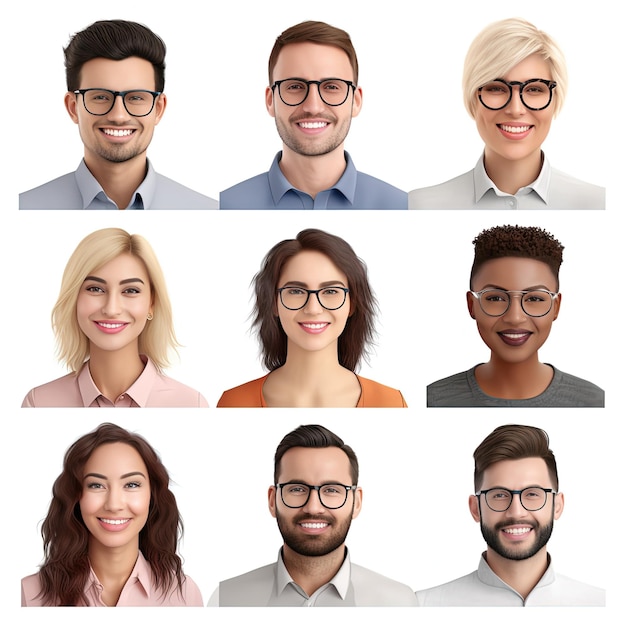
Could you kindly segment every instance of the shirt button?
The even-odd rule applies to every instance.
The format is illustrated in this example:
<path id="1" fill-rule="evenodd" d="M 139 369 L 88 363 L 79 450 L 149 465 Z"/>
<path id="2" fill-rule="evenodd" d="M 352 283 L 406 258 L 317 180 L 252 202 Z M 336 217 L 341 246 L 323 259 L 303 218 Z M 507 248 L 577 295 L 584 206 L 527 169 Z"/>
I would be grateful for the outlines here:
<path id="1" fill-rule="evenodd" d="M 124 395 L 123 393 L 122 395 L 120 395 L 119 399 L 122 400 L 123 400 L 125 396 Z"/>

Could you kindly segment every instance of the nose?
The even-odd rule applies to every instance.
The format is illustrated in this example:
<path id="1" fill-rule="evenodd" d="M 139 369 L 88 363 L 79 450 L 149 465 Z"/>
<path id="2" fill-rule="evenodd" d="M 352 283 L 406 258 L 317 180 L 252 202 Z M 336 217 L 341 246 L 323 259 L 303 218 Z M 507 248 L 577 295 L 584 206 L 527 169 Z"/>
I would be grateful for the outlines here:
<path id="1" fill-rule="evenodd" d="M 321 501 L 320 495 L 318 490 L 311 489 L 311 494 L 310 492 L 309 498 L 306 504 L 303 508 L 303 511 L 310 514 L 321 513 L 325 513 L 326 510 Z"/>
<path id="2" fill-rule="evenodd" d="M 121 94 L 117 94 L 114 99 L 113 107 L 112 108 L 107 115 L 109 119 L 118 121 L 120 120 L 125 121 L 129 119 L 129 115 L 126 109 L 123 101 L 123 97 Z"/>
<path id="3" fill-rule="evenodd" d="M 109 511 L 118 511 L 123 509 L 124 505 L 124 495 L 122 490 L 115 487 L 110 487 L 107 492 L 107 495 L 105 503 L 104 508 Z"/>
<path id="4" fill-rule="evenodd" d="M 311 84 L 306 98 L 301 106 L 304 110 L 310 113 L 314 113 L 319 112 L 324 110 L 326 106 L 322 100 L 319 91 L 319 86 L 315 84 Z"/>
<path id="5" fill-rule="evenodd" d="M 521 99 L 521 86 L 515 84 L 512 88 L 512 96 L 510 101 L 506 107 L 506 110 L 509 114 L 518 116 L 526 113 L 526 108 L 523 103 Z"/>
<path id="6" fill-rule="evenodd" d="M 526 516 L 528 512 L 523 506 L 521 502 L 521 494 L 513 494 L 512 500 L 510 505 L 506 512 L 507 517 L 517 518 Z"/>
<path id="7" fill-rule="evenodd" d="M 503 314 L 503 319 L 508 320 L 525 320 L 527 316 L 522 307 L 521 302 L 522 294 L 509 294 L 510 302 L 508 309 L 504 315 Z"/>
<path id="8" fill-rule="evenodd" d="M 306 314 L 317 315 L 321 314 L 324 310 L 320 303 L 318 299 L 318 294 L 310 293 L 308 300 L 303 310 Z"/>
<path id="9" fill-rule="evenodd" d="M 102 313 L 107 316 L 114 317 L 118 316 L 121 312 L 121 298 L 118 293 L 110 292 L 106 296 L 102 309 Z"/>

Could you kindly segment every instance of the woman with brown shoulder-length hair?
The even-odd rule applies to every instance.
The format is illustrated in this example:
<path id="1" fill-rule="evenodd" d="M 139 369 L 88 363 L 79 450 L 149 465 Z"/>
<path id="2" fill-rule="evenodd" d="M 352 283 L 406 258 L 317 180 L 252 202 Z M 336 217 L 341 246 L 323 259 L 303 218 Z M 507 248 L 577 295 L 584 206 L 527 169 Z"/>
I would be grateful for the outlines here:
<path id="1" fill-rule="evenodd" d="M 368 280 L 366 266 L 347 242 L 339 237 L 317 229 L 305 229 L 294 239 L 285 240 L 275 245 L 264 258 L 261 269 L 253 279 L 256 299 L 253 314 L 253 325 L 260 341 L 264 366 L 270 371 L 267 375 L 223 393 L 217 407 L 405 407 L 406 403 L 400 392 L 357 375 L 355 371 L 371 345 L 375 333 L 374 322 L 378 305 Z"/>
<path id="2" fill-rule="evenodd" d="M 77 440 L 66 452 L 62 471 L 53 485 L 53 496 L 42 529 L 44 560 L 39 572 L 22 579 L 22 606 L 203 606 L 202 597 L 195 583 L 183 573 L 181 559 L 177 553 L 178 539 L 182 537 L 183 525 L 174 494 L 169 490 L 169 475 L 156 452 L 145 439 L 114 424 L 106 423 Z"/>

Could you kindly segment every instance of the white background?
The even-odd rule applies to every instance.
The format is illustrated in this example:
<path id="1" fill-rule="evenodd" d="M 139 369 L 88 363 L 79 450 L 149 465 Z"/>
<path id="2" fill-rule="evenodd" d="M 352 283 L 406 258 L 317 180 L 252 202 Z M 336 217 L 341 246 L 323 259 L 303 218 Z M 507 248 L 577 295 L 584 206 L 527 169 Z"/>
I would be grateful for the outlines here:
<path id="1" fill-rule="evenodd" d="M 545 427 L 557 457 L 566 506 L 549 546 L 559 572 L 607 589 L 608 607 L 583 616 L 605 625 L 623 622 L 622 476 L 617 374 L 623 372 L 623 258 L 621 250 L 622 205 L 617 201 L 618 169 L 623 170 L 621 117 L 623 41 L 615 2 L 542 2 L 530 0 L 515 8 L 500 2 L 422 4 L 391 0 L 384 3 L 319 0 L 312 8 L 284 0 L 207 5 L 181 0 L 175 3 L 111 1 L 100 9 L 86 2 L 30 3 L 13 9 L 13 19 L 3 21 L 2 51 L 4 60 L 2 216 L 0 220 L 0 256 L 3 290 L 0 323 L 5 330 L 2 406 L 6 424 L 0 445 L 0 469 L 9 482 L 0 529 L 5 539 L 0 605 L 10 620 L 32 625 L 64 613 L 69 624 L 85 618 L 79 610 L 19 610 L 18 579 L 35 571 L 43 553 L 39 530 L 66 447 L 105 420 L 145 434 L 170 470 L 187 530 L 181 552 L 187 573 L 199 584 L 206 602 L 219 580 L 273 561 L 281 540 L 265 504 L 275 448 L 285 433 L 303 423 L 324 423 L 353 446 L 361 462 L 364 509 L 351 530 L 349 544 L 354 561 L 418 589 L 438 584 L 474 570 L 484 542 L 466 507 L 472 488 L 472 451 L 493 428 L 508 421 Z M 607 212 L 466 212 L 348 213 L 310 214 L 211 212 L 130 214 L 17 212 L 17 193 L 75 169 L 83 153 L 77 130 L 62 107 L 65 88 L 62 50 L 71 34 L 98 19 L 124 18 L 143 22 L 164 38 L 168 47 L 166 81 L 169 105 L 149 152 L 158 171 L 216 199 L 220 190 L 267 169 L 280 143 L 264 104 L 267 58 L 277 34 L 303 19 L 321 19 L 350 31 L 360 59 L 364 104 L 346 143 L 359 169 L 407 190 L 441 182 L 472 168 L 482 148 L 474 123 L 464 110 L 460 85 L 463 57 L 472 39 L 487 23 L 519 14 L 555 36 L 565 52 L 570 72 L 570 95 L 544 147 L 554 167 L 607 188 Z M 21 411 L 18 407 L 28 389 L 65 373 L 56 362 L 49 318 L 66 261 L 81 237 L 104 226 L 120 226 L 145 236 L 155 249 L 166 275 L 182 350 L 169 374 L 203 392 L 213 408 L 222 390 L 263 374 L 254 338 L 248 335 L 249 283 L 269 247 L 307 227 L 320 227 L 345 238 L 367 263 L 381 310 L 377 351 L 362 374 L 401 389 L 411 407 L 405 411 L 205 410 L 96 413 L 81 409 Z M 561 280 L 564 304 L 540 358 L 606 389 L 606 410 L 425 410 L 424 385 L 489 358 L 464 305 L 474 236 L 485 227 L 508 223 L 540 225 L 566 245 Z M 278 610 L 172 610 L 192 624 L 277 618 Z M 435 624 L 462 615 L 451 610 L 380 610 L 375 618 L 408 623 L 424 615 Z M 526 613 L 482 609 L 463 612 L 463 620 L 506 619 L 509 624 L 527 622 Z M 431 308 L 423 298 L 430 288 L 444 285 L 458 296 L 449 307 Z M 573 610 L 533 611 L 532 621 L 542 624 L 574 616 Z M 229 497 L 225 485 L 249 481 L 248 498 Z M 320 613 L 299 612 L 288 619 L 319 621 Z M 353 617 L 328 610 L 322 616 L 333 623 Z M 102 624 L 111 614 L 94 610 L 88 617 Z M 432 487 L 443 488 L 446 498 L 433 498 Z"/>

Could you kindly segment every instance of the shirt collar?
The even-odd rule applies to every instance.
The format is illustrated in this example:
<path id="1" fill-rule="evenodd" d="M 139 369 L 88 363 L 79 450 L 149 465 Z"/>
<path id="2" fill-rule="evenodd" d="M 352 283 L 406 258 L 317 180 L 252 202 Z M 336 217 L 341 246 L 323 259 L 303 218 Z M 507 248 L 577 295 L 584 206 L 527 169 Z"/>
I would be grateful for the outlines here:
<path id="1" fill-rule="evenodd" d="M 479 159 L 473 171 L 475 197 L 474 198 L 475 203 L 478 203 L 483 196 L 492 188 L 496 195 L 503 197 L 511 195 L 500 191 L 488 176 L 484 164 L 484 152 Z M 549 185 L 551 174 L 551 167 L 544 153 L 542 151 L 543 162 L 541 170 L 536 180 L 529 185 L 520 189 L 515 195 L 517 197 L 529 194 L 533 191 L 547 204 L 548 198 Z"/>
<path id="2" fill-rule="evenodd" d="M 495 574 L 488 564 L 486 558 L 486 552 L 484 552 L 481 557 L 477 573 L 479 580 L 488 586 L 509 589 L 517 593 L 516 591 Z M 542 577 L 535 586 L 533 590 L 552 584 L 555 580 L 555 573 L 551 561 L 551 555 L 547 554 L 548 566 Z"/>
<path id="3" fill-rule="evenodd" d="M 342 599 L 345 600 L 350 586 L 350 575 L 351 569 L 349 553 L 346 546 L 344 560 L 340 568 L 333 578 L 326 585 L 333 585 Z M 280 595 L 289 584 L 294 584 L 299 590 L 300 588 L 290 575 L 284 563 L 282 555 L 282 548 L 280 549 L 278 559 L 276 573 L 276 587 L 277 595 Z"/>
<path id="4" fill-rule="evenodd" d="M 83 205 L 83 209 L 88 208 L 96 198 L 104 202 L 114 203 L 106 194 L 100 184 L 87 167 L 83 158 L 80 163 L 75 173 L 77 185 L 82 198 Z M 129 205 L 129 208 L 138 209 L 150 208 L 155 195 L 157 178 L 155 170 L 149 160 L 146 161 L 148 166 L 146 176 L 135 192 Z"/>
<path id="5" fill-rule="evenodd" d="M 148 599 L 151 595 L 152 579 L 152 571 L 147 561 L 139 550 L 138 556 L 132 571 L 127 581 L 124 586 L 124 588 L 131 586 L 136 582 L 141 588 Z M 103 585 L 102 585 L 90 564 L 90 574 L 87 580 L 84 592 L 88 593 L 89 589 L 95 587 L 96 592 L 96 596 L 101 602 L 101 594 L 103 590 Z"/>
<path id="6" fill-rule="evenodd" d="M 132 398 L 133 401 L 140 407 L 146 407 L 149 396 L 152 389 L 159 374 L 153 362 L 146 355 L 139 355 L 145 364 L 144 369 L 138 378 L 124 393 Z M 89 360 L 83 366 L 78 376 L 78 385 L 84 407 L 90 407 L 102 393 L 98 388 L 92 378 L 89 369 Z"/>
<path id="7" fill-rule="evenodd" d="M 275 205 L 278 205 L 281 199 L 288 191 L 293 190 L 299 193 L 304 193 L 293 186 L 287 179 L 280 168 L 279 163 L 282 157 L 282 150 L 275 157 L 268 173 L 270 189 Z M 346 162 L 346 167 L 340 179 L 331 189 L 335 190 L 343 194 L 350 203 L 354 203 L 357 183 L 357 171 L 353 162 L 348 152 L 344 151 L 344 155 Z"/>

